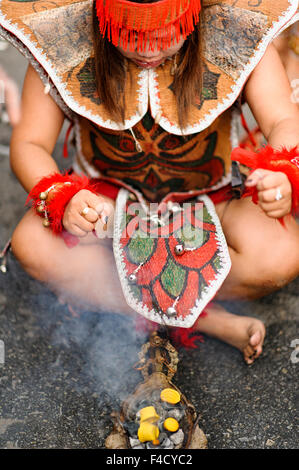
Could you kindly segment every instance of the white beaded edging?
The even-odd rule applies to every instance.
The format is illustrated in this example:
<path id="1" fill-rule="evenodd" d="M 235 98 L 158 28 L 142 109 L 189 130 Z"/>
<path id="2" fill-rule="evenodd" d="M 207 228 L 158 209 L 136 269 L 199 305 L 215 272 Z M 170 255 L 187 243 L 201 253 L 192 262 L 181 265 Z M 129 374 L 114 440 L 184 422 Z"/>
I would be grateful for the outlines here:
<path id="1" fill-rule="evenodd" d="M 21 45 L 16 41 L 14 44 L 20 51 L 24 55 L 28 58 L 28 56 L 25 52 L 25 47 L 29 51 L 51 79 L 65 103 L 72 111 L 105 128 L 116 130 L 125 130 L 137 124 L 143 116 L 137 111 L 130 119 L 126 120 L 124 124 L 117 123 L 109 119 L 105 121 L 99 115 L 95 115 L 84 106 L 80 105 L 72 96 L 71 92 L 66 89 L 66 84 L 62 82 L 48 58 L 46 54 L 39 49 L 21 27 L 16 27 L 1 11 L 1 0 L 0 2 L 0 20 L 3 32 L 3 36 L 7 36 L 7 31 L 16 37 L 23 44 Z M 144 69 L 140 71 L 138 83 L 141 87 L 138 91 L 138 101 L 143 104 L 143 109 L 146 109 L 147 91 L 147 82 Z M 91 0 L 81 3 L 92 4 Z"/>
<path id="2" fill-rule="evenodd" d="M 239 77 L 231 88 L 232 92 L 225 98 L 214 108 L 198 123 L 181 130 L 177 125 L 173 124 L 163 115 L 159 121 L 159 125 L 165 130 L 171 133 L 179 135 L 188 135 L 202 131 L 212 124 L 216 118 L 229 108 L 237 99 L 244 84 L 251 73 L 257 65 L 265 53 L 268 46 L 273 39 L 285 29 L 295 22 L 299 18 L 299 14 L 295 14 L 298 7 L 298 0 L 289 0 L 290 7 L 281 15 L 277 21 L 272 23 L 272 28 L 271 26 L 260 42 L 254 54 L 244 67 Z M 149 69 L 149 85 L 150 103 L 154 119 L 162 110 L 160 104 L 158 83 L 157 80 L 157 74 L 153 69 Z"/>

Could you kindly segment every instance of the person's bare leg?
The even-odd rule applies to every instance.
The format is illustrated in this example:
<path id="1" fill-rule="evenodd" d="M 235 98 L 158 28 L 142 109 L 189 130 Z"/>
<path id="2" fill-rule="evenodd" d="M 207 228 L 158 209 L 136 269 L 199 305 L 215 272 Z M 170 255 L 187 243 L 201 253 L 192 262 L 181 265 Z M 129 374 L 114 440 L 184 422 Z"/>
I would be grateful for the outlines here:
<path id="1" fill-rule="evenodd" d="M 124 298 L 115 265 L 111 239 L 98 240 L 93 234 L 81 239 L 80 244 L 72 248 L 68 248 L 63 239 L 52 234 L 50 230 L 43 227 L 41 219 L 30 210 L 21 221 L 14 232 L 12 240 L 12 251 L 26 272 L 36 279 L 44 283 L 66 302 L 72 304 L 72 306 L 91 309 L 97 311 L 102 311 L 135 315 L 134 311 L 130 309 Z"/>
<path id="2" fill-rule="evenodd" d="M 282 227 L 278 221 L 271 219 L 264 215 L 260 208 L 252 203 L 250 197 L 243 200 L 235 200 L 228 203 L 221 203 L 216 208 L 221 221 L 228 245 L 233 267 L 214 300 L 251 299 L 259 298 L 278 289 L 299 275 L 299 227 L 294 219 L 285 220 L 286 228 Z M 245 361 L 250 364 L 261 354 L 265 333 L 264 324 L 257 318 L 234 315 L 228 312 L 220 304 L 212 303 L 206 309 L 208 315 L 198 319 L 194 328 L 208 335 L 222 340 L 236 347 L 243 353 Z"/>
<path id="3" fill-rule="evenodd" d="M 62 294 L 67 301 L 98 310 L 135 315 L 134 311 L 128 307 L 123 295 L 117 273 L 110 240 L 97 242 L 93 235 L 83 239 L 79 246 L 69 249 L 61 238 L 53 236 L 50 231 L 44 228 L 39 217 L 29 211 L 16 229 L 12 242 L 13 251 L 27 272 L 37 279 L 48 284 L 57 294 Z M 249 199 L 233 201 L 229 204 L 223 203 L 218 205 L 217 209 L 227 240 L 232 261 L 232 269 L 218 293 L 216 299 L 256 298 L 277 289 L 298 275 L 299 243 L 299 228 L 292 222 L 287 224 L 287 231 L 278 222 L 266 217 Z M 198 320 L 195 327 L 205 333 L 229 343 L 242 351 L 247 362 L 252 363 L 251 354 L 260 355 L 265 334 L 263 323 L 258 319 L 233 315 L 216 305 L 207 307 L 208 316 Z M 282 253 L 279 261 L 277 253 Z"/>
<path id="4" fill-rule="evenodd" d="M 299 275 L 299 225 L 293 217 L 284 218 L 285 227 L 276 219 L 266 216 L 259 206 L 252 203 L 251 197 L 239 200 L 232 200 L 227 204 L 223 203 L 216 207 L 227 242 L 232 263 L 232 268 L 217 295 L 218 300 L 245 299 L 257 299 L 279 289 L 293 280 Z"/>

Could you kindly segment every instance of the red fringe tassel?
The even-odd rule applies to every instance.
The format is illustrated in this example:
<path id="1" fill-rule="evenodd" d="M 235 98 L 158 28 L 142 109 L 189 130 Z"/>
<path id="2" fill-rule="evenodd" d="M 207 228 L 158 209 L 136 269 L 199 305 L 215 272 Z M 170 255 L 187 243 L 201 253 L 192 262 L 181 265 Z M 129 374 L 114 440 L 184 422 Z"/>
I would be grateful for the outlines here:
<path id="1" fill-rule="evenodd" d="M 196 342 L 198 341 L 202 344 L 204 341 L 203 336 L 197 331 L 193 328 L 186 328 L 172 327 L 168 329 L 169 338 L 170 340 L 176 348 L 195 349 L 199 348 Z M 140 315 L 137 315 L 136 320 L 135 327 L 137 332 L 148 334 L 158 329 L 160 325 L 158 323 L 148 320 Z M 199 317 L 202 318 L 208 315 L 204 310 Z"/>
<path id="2" fill-rule="evenodd" d="M 292 186 L 292 214 L 297 215 L 299 211 L 299 151 L 297 147 L 287 150 L 286 148 L 282 148 L 282 150 L 275 150 L 269 145 L 260 149 L 256 152 L 244 149 L 239 147 L 234 149 L 231 155 L 231 159 L 237 161 L 242 164 L 247 166 L 253 170 L 260 169 L 264 169 L 282 172 L 286 174 Z M 256 188 L 251 188 L 253 202 L 257 204 L 258 200 L 257 192 Z M 244 195 L 244 196 L 248 196 L 249 187 Z"/>
<path id="3" fill-rule="evenodd" d="M 137 46 L 137 51 L 143 51 L 148 43 L 150 50 L 159 49 L 167 49 L 174 43 L 179 41 L 180 37 L 186 38 L 194 29 L 199 20 L 199 15 L 201 8 L 201 4 L 200 0 L 163 0 L 150 4 L 144 4 L 123 0 L 96 0 L 96 6 L 100 32 L 105 37 L 116 46 L 121 45 L 124 49 L 128 49 L 133 52 Z M 173 37 L 173 30 L 175 33 Z"/>

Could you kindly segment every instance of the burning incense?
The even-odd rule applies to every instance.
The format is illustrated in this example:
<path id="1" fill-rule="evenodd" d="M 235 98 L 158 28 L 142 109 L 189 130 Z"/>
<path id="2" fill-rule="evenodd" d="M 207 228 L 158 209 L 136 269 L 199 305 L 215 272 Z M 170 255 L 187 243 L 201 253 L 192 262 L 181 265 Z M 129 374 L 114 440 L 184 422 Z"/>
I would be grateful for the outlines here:
<path id="1" fill-rule="evenodd" d="M 207 448 L 207 440 L 203 432 L 198 426 L 198 419 L 193 406 L 171 381 L 177 369 L 178 354 L 168 339 L 163 339 L 156 331 L 151 334 L 148 342 L 143 345 L 139 354 L 139 362 L 135 365 L 136 369 L 141 371 L 144 379 L 137 387 L 134 393 L 123 402 L 120 413 L 113 413 L 114 429 L 106 440 L 106 447 L 112 449 L 122 448 L 143 449 L 154 449 Z"/>

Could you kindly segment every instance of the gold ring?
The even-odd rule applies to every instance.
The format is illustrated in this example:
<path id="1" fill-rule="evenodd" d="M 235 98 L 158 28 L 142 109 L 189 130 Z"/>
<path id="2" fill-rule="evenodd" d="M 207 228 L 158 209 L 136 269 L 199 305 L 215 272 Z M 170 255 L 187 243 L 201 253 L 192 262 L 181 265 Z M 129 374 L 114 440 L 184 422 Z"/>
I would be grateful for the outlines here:
<path id="1" fill-rule="evenodd" d="M 87 206 L 81 211 L 81 215 L 86 216 L 87 215 L 89 211 L 89 207 Z"/>

